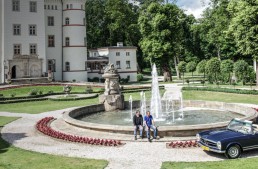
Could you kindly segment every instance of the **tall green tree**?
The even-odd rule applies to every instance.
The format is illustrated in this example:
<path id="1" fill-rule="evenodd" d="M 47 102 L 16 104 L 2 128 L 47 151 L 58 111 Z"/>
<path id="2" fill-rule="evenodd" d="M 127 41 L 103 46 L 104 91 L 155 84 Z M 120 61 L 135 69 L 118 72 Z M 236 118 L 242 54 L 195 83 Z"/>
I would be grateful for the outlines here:
<path id="1" fill-rule="evenodd" d="M 87 44 L 88 48 L 96 48 L 100 47 L 107 46 L 108 32 L 107 26 L 108 24 L 106 20 L 105 9 L 105 0 L 87 0 L 86 3 L 85 8 L 86 6 L 86 28 Z"/>
<path id="2" fill-rule="evenodd" d="M 244 86 L 245 84 L 246 83 L 249 72 L 250 71 L 249 66 L 247 62 L 243 60 L 240 60 L 234 63 L 234 70 L 236 75 L 239 81 L 240 80 L 241 80 Z"/>
<path id="3" fill-rule="evenodd" d="M 220 67 L 222 75 L 223 76 L 227 77 L 224 79 L 226 79 L 225 81 L 230 83 L 231 85 L 231 74 L 233 73 L 234 67 L 234 62 L 232 60 L 228 59 L 227 60 L 223 60 L 221 63 Z"/>
<path id="4" fill-rule="evenodd" d="M 141 47 L 145 58 L 152 63 L 155 63 L 162 69 L 165 81 L 171 81 L 172 79 L 171 69 L 171 65 L 173 61 L 173 55 L 176 51 L 175 45 L 176 47 L 179 42 L 180 36 L 182 29 L 182 24 L 181 19 L 183 11 L 176 6 L 177 5 L 171 4 L 167 4 L 151 3 L 146 10 L 143 10 L 139 18 L 140 31 L 142 35 L 142 38 L 140 42 Z"/>
<path id="5" fill-rule="evenodd" d="M 255 60 L 257 65 L 258 53 L 258 1 L 256 0 L 231 0 L 228 6 L 228 10 L 232 16 L 232 19 L 230 23 L 229 28 L 227 33 L 233 37 L 235 41 L 237 47 L 237 51 L 246 56 L 250 56 Z M 258 85 L 258 65 L 256 68 L 256 85 Z"/>
<path id="6" fill-rule="evenodd" d="M 198 63 L 197 68 L 198 73 L 203 73 L 204 75 L 204 81 L 205 79 L 205 67 L 207 63 L 207 61 L 206 60 L 202 60 L 202 61 Z"/>
<path id="7" fill-rule="evenodd" d="M 197 67 L 196 62 L 192 61 L 190 62 L 188 62 L 186 66 L 187 71 L 192 73 L 192 77 L 193 77 L 193 73 L 196 69 L 196 65 Z"/>
<path id="8" fill-rule="evenodd" d="M 220 70 L 221 72 L 220 67 L 220 60 L 217 58 L 211 58 L 211 59 L 207 61 L 207 63 L 205 67 L 205 71 L 206 71 L 208 76 L 208 80 L 213 83 L 213 82 L 217 83 L 219 80 Z"/>

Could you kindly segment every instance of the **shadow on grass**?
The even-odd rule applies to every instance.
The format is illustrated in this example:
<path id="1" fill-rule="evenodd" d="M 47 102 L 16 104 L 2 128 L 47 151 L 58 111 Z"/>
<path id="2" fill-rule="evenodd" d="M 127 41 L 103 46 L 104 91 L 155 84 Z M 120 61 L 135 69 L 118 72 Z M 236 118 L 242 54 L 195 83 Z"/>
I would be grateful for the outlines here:
<path id="1" fill-rule="evenodd" d="M 9 148 L 15 141 L 20 140 L 23 138 L 28 137 L 25 134 L 25 133 L 0 133 L 0 154 L 7 152 Z M 9 139 L 11 142 L 11 144 L 5 141 L 2 137 L 3 135 L 6 138 L 11 138 L 11 140 Z M 1 126 L 0 129 L 2 128 Z"/>

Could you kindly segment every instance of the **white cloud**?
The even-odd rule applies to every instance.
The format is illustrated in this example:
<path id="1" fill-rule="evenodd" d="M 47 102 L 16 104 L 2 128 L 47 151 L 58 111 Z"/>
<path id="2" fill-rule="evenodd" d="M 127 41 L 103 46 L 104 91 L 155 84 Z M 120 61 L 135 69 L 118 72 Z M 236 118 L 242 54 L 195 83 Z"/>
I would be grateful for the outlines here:
<path id="1" fill-rule="evenodd" d="M 210 1 L 211 0 L 178 0 L 176 4 L 181 8 L 184 9 L 186 14 L 193 14 L 196 18 L 200 18 L 203 11 L 208 5 Z"/>

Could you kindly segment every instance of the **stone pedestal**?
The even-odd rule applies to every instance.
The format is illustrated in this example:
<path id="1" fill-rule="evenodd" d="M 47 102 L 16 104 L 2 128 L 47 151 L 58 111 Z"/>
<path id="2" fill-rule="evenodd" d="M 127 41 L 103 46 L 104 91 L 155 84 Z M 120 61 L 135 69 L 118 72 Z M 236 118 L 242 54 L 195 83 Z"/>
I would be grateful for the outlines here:
<path id="1" fill-rule="evenodd" d="M 112 111 L 118 109 L 123 110 L 124 108 L 124 95 L 106 95 L 104 94 L 99 96 L 99 102 L 104 104 L 105 110 L 106 111 Z"/>
<path id="2" fill-rule="evenodd" d="M 123 94 L 121 94 L 119 82 L 119 75 L 116 68 L 115 68 L 113 64 L 109 64 L 105 69 L 104 73 L 102 77 L 105 78 L 105 90 L 104 94 L 99 96 L 99 102 L 105 106 L 105 111 L 110 111 L 118 109 L 122 110 L 123 108 L 124 110 L 124 98 Z"/>

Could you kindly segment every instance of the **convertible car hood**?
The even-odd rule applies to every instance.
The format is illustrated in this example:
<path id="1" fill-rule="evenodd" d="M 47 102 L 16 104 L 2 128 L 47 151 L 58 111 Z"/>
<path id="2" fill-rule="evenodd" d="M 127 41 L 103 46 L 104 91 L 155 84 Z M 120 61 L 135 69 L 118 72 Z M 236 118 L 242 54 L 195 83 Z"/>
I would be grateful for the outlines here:
<path id="1" fill-rule="evenodd" d="M 217 142 L 218 141 L 220 141 L 226 139 L 240 137 L 244 135 L 243 133 L 242 135 L 242 133 L 229 130 L 220 130 L 216 131 L 212 131 L 205 133 L 201 134 L 201 136 L 202 138 Z"/>

